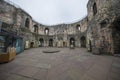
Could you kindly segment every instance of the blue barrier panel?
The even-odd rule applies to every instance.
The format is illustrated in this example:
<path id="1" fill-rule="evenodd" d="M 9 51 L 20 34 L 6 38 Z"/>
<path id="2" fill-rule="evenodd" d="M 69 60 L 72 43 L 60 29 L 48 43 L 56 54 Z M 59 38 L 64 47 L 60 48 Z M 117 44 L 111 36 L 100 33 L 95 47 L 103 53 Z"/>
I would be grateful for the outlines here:
<path id="1" fill-rule="evenodd" d="M 16 52 L 17 54 L 21 52 L 22 52 L 22 42 L 23 42 L 22 38 L 17 38 L 16 40 L 16 44 L 15 49 L 16 47 Z"/>

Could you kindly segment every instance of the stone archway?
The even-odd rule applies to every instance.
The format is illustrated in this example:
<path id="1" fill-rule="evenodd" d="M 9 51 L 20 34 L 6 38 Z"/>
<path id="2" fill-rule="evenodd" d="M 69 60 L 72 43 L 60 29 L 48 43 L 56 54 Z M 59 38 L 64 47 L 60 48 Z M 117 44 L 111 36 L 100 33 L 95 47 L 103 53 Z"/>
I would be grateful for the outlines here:
<path id="1" fill-rule="evenodd" d="M 53 39 L 49 39 L 49 46 L 52 47 L 53 47 Z"/>
<path id="2" fill-rule="evenodd" d="M 63 41 L 63 47 L 67 47 L 67 42 Z"/>
<path id="3" fill-rule="evenodd" d="M 75 48 L 75 40 L 72 36 L 72 38 L 70 38 L 70 43 L 69 41 L 70 47 L 72 44 Z"/>
<path id="4" fill-rule="evenodd" d="M 42 38 L 40 38 L 39 41 L 40 42 L 39 47 L 44 47 L 44 39 Z"/>
<path id="5" fill-rule="evenodd" d="M 81 47 L 84 47 L 85 49 L 86 45 L 86 39 L 83 35 L 80 39 Z"/>
<path id="6" fill-rule="evenodd" d="M 30 44 L 30 48 L 33 48 L 34 46 L 34 42 L 31 42 Z"/>

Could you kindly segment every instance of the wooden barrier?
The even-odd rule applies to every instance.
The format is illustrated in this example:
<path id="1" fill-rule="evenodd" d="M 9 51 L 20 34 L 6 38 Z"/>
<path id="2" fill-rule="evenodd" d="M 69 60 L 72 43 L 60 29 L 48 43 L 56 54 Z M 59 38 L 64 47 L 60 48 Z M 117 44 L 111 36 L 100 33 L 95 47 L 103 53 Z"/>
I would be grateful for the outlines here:
<path id="1" fill-rule="evenodd" d="M 10 48 L 9 46 L 8 51 L 9 52 L 0 54 L 0 63 L 2 63 L 9 62 L 15 58 L 16 54 L 15 48 Z"/>

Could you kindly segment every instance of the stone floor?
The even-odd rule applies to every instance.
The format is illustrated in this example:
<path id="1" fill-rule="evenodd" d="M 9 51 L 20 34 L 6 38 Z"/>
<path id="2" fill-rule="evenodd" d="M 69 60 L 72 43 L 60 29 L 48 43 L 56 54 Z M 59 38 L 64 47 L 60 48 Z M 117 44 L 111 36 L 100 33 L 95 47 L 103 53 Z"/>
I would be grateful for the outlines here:
<path id="1" fill-rule="evenodd" d="M 22 53 L 16 56 L 16 58 L 12 61 L 8 63 L 4 64 L 0 64 L 0 80 L 120 80 L 120 57 L 109 56 L 105 55 L 94 55 L 86 51 L 88 50 L 82 48 L 68 49 L 70 48 L 56 48 L 59 49 L 61 51 L 57 53 L 44 53 L 41 51 L 48 49 L 49 48 L 44 48 L 36 48 L 34 49 L 26 50 Z M 49 49 L 57 49 L 55 48 L 50 48 Z"/>

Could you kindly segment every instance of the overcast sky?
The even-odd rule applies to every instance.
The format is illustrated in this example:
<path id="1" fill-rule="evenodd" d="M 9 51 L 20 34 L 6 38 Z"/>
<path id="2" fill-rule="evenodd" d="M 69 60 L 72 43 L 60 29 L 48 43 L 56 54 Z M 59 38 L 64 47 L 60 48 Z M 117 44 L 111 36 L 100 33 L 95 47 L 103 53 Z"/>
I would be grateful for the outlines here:
<path id="1" fill-rule="evenodd" d="M 80 20 L 87 15 L 87 5 L 86 7 L 88 0 L 9 0 L 12 1 L 14 3 L 18 5 L 32 16 L 33 19 L 42 24 L 49 25 L 53 25 L 63 23 L 71 23 L 76 22 Z"/>

